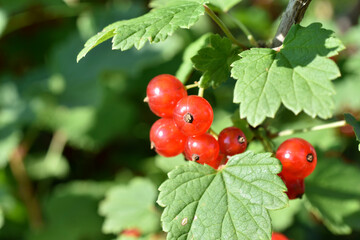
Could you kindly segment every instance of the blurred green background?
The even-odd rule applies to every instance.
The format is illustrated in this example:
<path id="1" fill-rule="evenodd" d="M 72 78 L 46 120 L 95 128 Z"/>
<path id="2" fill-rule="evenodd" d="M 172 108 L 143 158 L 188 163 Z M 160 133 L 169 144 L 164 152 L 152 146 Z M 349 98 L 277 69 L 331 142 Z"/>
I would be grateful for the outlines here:
<path id="1" fill-rule="evenodd" d="M 101 229 L 107 213 L 98 208 L 107 193 L 116 186 L 127 183 L 135 176 L 146 178 L 156 187 L 166 179 L 166 173 L 176 165 L 184 162 L 182 158 L 166 159 L 159 157 L 151 150 L 148 135 L 152 123 L 157 119 L 143 102 L 148 81 L 155 76 L 164 73 L 175 74 L 183 61 L 183 52 L 189 44 L 207 32 L 221 32 L 207 17 L 203 17 L 191 30 L 180 30 L 164 42 L 152 45 L 148 44 L 142 50 L 112 51 L 110 41 L 99 45 L 77 64 L 76 57 L 86 40 L 109 24 L 119 20 L 137 17 L 149 11 L 149 1 L 143 0 L 0 0 L 0 239 L 5 240 L 87 240 L 114 239 L 122 231 Z M 304 20 L 304 25 L 317 20 L 326 27 L 334 30 L 348 47 L 336 60 L 342 71 L 343 77 L 335 82 L 338 94 L 336 98 L 336 115 L 332 120 L 342 119 L 342 112 L 350 112 L 360 118 L 360 52 L 360 28 L 357 24 L 359 15 L 351 16 L 358 2 L 354 0 L 314 0 Z M 244 0 L 229 12 L 248 26 L 258 40 L 269 42 L 275 32 L 279 16 L 288 2 L 284 0 Z M 360 219 L 355 213 L 352 235 L 336 236 L 313 215 L 300 210 L 304 207 L 300 206 L 284 219 L 291 223 L 278 229 L 284 230 L 294 239 L 359 239 Z M 349 129 L 325 131 L 301 136 L 312 141 L 317 149 L 357 168 L 359 164 L 359 155 L 354 136 Z M 232 125 L 231 117 L 238 107 L 232 103 L 232 93 L 235 81 L 229 80 L 216 90 L 210 89 L 205 92 L 205 96 L 214 107 L 215 115 L 214 129 L 218 132 L 225 127 Z M 298 117 L 282 108 L 275 119 L 269 119 L 266 123 L 274 131 L 290 128 L 299 128 L 321 124 L 323 120 L 314 120 L 302 114 Z M 242 41 L 246 41 L 242 33 L 228 22 L 234 33 Z M 150 228 L 152 233 L 160 232 L 160 226 L 157 219 L 154 227 Z M 258 142 L 254 141 L 249 148 L 262 150 Z M 201 74 L 196 71 L 189 81 L 198 80 Z M 277 139 L 274 144 L 279 144 L 284 139 Z M 153 210 L 159 215 L 161 208 Z"/>

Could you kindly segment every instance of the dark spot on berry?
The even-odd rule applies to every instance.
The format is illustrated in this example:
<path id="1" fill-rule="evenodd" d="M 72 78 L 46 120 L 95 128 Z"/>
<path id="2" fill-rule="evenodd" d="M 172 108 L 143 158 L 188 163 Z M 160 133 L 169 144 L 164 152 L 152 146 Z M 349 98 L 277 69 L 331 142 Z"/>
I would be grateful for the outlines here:
<path id="1" fill-rule="evenodd" d="M 300 193 L 302 194 L 299 194 L 296 196 L 297 198 L 302 199 L 304 193 Z"/>
<path id="2" fill-rule="evenodd" d="M 312 153 L 310 153 L 306 156 L 306 160 L 309 162 L 312 162 L 314 159 L 314 157 Z"/>
<path id="3" fill-rule="evenodd" d="M 192 161 L 196 161 L 195 162 L 199 161 L 200 157 L 198 156 L 200 155 L 194 154 L 192 156 Z"/>
<path id="4" fill-rule="evenodd" d="M 186 113 L 183 118 L 185 119 L 183 120 L 187 123 L 192 123 L 194 119 L 191 113 Z"/>
<path id="5" fill-rule="evenodd" d="M 238 137 L 238 142 L 241 144 L 245 143 L 245 138 L 241 136 Z"/>

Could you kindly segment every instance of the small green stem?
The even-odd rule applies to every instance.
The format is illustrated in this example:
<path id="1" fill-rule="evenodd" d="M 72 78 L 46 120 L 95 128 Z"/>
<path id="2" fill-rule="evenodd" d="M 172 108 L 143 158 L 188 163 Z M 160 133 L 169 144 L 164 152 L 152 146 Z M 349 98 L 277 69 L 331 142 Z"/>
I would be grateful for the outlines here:
<path id="1" fill-rule="evenodd" d="M 203 97 L 204 93 L 204 88 L 199 87 L 198 96 Z"/>
<path id="2" fill-rule="evenodd" d="M 215 22 L 222 30 L 229 39 L 235 44 L 239 46 L 244 49 L 248 48 L 245 46 L 240 42 L 236 39 L 227 27 L 217 15 L 206 5 L 204 5 L 205 10 L 206 12 Z"/>
<path id="3" fill-rule="evenodd" d="M 209 128 L 208 133 L 212 135 L 212 136 L 216 138 L 217 141 L 218 137 L 218 134 L 211 128 Z"/>
<path id="4" fill-rule="evenodd" d="M 248 29 L 241 21 L 229 14 L 226 15 L 230 17 L 230 18 L 244 33 L 251 44 L 252 45 L 256 47 L 260 47 L 259 46 L 257 42 L 254 37 Z"/>
<path id="5" fill-rule="evenodd" d="M 199 87 L 199 83 L 198 82 L 194 82 L 194 84 L 190 84 L 185 86 L 185 87 L 187 90 L 193 88 Z"/>
<path id="6" fill-rule="evenodd" d="M 347 124 L 345 120 L 341 120 L 343 121 L 339 121 L 331 123 L 320 125 L 308 128 L 300 129 L 295 129 L 285 130 L 275 134 L 274 134 L 269 137 L 273 138 L 285 136 L 292 135 L 296 133 L 303 133 L 307 132 L 316 131 L 327 129 L 342 127 L 346 125 Z"/>

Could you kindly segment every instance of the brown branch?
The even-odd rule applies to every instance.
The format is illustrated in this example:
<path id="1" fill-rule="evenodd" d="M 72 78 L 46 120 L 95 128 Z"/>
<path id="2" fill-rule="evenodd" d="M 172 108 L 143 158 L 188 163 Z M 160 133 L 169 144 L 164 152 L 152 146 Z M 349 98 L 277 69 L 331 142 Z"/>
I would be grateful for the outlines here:
<path id="1" fill-rule="evenodd" d="M 27 174 L 23 161 L 28 151 L 28 147 L 26 143 L 21 143 L 14 151 L 10 158 L 9 164 L 12 172 L 18 184 L 19 192 L 20 196 L 22 199 L 26 207 L 28 212 L 29 220 L 31 227 L 35 229 L 41 228 L 43 224 L 43 221 L 40 207 L 37 199 L 34 193 L 33 186 Z"/>
<path id="2" fill-rule="evenodd" d="M 281 21 L 276 34 L 273 40 L 272 44 L 272 48 L 276 48 L 282 45 L 283 41 L 284 41 L 285 37 L 293 24 L 297 24 L 300 23 L 303 18 L 306 11 L 311 1 L 312 0 L 289 0 L 288 6 L 282 16 Z"/>

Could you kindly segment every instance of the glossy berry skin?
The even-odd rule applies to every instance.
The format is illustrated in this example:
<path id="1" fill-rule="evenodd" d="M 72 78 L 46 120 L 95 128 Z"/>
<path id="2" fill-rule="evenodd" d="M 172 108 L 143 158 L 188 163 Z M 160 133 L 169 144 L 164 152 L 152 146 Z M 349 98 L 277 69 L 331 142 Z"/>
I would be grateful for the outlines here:
<path id="1" fill-rule="evenodd" d="M 316 166 L 317 162 L 317 156 L 315 150 L 311 144 L 305 140 L 300 138 L 292 138 L 285 141 L 281 144 L 277 150 L 276 154 L 276 158 L 280 160 L 283 166 L 281 174 L 283 176 L 287 179 L 303 179 L 312 173 Z"/>
<path id="2" fill-rule="evenodd" d="M 227 156 L 224 154 L 220 152 L 218 156 L 218 157 L 217 161 L 219 162 L 219 166 L 218 167 L 222 166 L 227 164 L 228 160 L 228 156 Z"/>
<path id="3" fill-rule="evenodd" d="M 152 147 L 155 147 L 156 152 L 161 155 L 165 157 L 170 157 L 175 156 L 183 152 L 184 150 L 186 140 L 186 136 L 181 133 L 174 123 L 173 119 L 169 118 L 161 118 L 154 123 L 151 128 L 150 133 L 150 139 Z"/>
<path id="4" fill-rule="evenodd" d="M 192 136 L 204 134 L 210 127 L 212 123 L 213 119 L 213 111 L 211 106 L 206 99 L 195 95 L 191 95 L 181 99 L 177 104 L 174 110 L 173 118 L 176 124 L 182 133 L 188 136 Z"/>
<path id="5" fill-rule="evenodd" d="M 286 236 L 280 233 L 278 233 L 274 232 L 273 234 L 272 232 L 272 238 L 270 239 L 275 240 L 289 240 Z"/>
<path id="6" fill-rule="evenodd" d="M 200 135 L 196 136 L 188 137 L 185 147 L 185 152 L 184 150 L 185 158 L 188 160 L 197 162 L 201 164 L 206 164 L 211 166 L 216 169 L 219 165 L 221 159 L 218 158 L 219 152 L 219 146 L 217 140 L 211 135 L 207 133 Z"/>
<path id="7" fill-rule="evenodd" d="M 280 174 L 279 176 L 281 177 L 287 188 L 288 189 L 286 193 L 288 197 L 290 200 L 299 198 L 303 198 L 302 197 L 305 191 L 305 188 L 304 179 L 295 179 L 289 178 L 291 179 L 286 179 L 285 177 Z"/>
<path id="8" fill-rule="evenodd" d="M 239 154 L 245 151 L 247 146 L 247 141 L 245 135 L 239 128 L 235 127 L 229 127 L 222 130 L 219 135 L 218 140 L 221 152 L 227 155 L 232 156 L 236 154 Z"/>
<path id="9" fill-rule="evenodd" d="M 173 111 L 178 101 L 182 98 L 188 96 L 186 90 L 182 83 L 175 77 L 171 75 L 167 74 L 163 74 L 155 77 L 150 81 L 147 87 L 147 93 L 148 103 L 150 108 L 153 113 L 160 117 L 171 118 L 173 115 Z"/>

